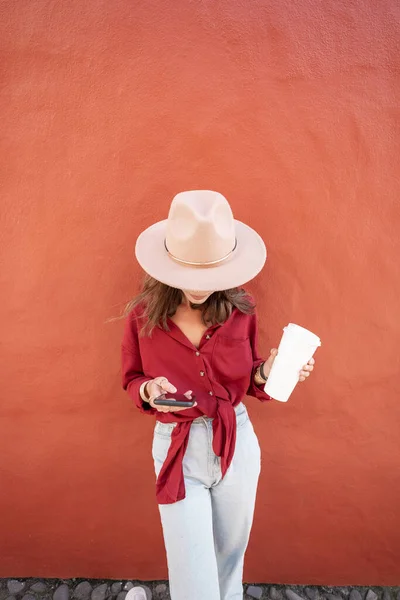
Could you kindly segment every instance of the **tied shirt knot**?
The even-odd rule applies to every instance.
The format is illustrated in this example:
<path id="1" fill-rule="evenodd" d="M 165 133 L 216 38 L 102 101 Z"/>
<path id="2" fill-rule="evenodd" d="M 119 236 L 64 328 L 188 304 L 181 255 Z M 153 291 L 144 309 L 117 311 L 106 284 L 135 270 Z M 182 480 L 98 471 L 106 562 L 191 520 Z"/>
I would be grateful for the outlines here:
<path id="1" fill-rule="evenodd" d="M 156 487 L 156 496 L 158 504 L 169 504 L 185 499 L 185 490 L 183 468 L 183 459 L 188 444 L 192 420 L 178 422 L 171 433 L 171 443 L 165 460 L 157 478 Z M 232 462 L 236 443 L 236 414 L 232 404 L 229 400 L 217 399 L 216 412 L 212 415 L 206 415 L 213 419 L 212 423 L 213 433 L 213 450 L 216 456 L 221 457 L 221 469 L 223 478 Z M 172 473 L 179 471 L 179 477 L 172 477 Z"/>

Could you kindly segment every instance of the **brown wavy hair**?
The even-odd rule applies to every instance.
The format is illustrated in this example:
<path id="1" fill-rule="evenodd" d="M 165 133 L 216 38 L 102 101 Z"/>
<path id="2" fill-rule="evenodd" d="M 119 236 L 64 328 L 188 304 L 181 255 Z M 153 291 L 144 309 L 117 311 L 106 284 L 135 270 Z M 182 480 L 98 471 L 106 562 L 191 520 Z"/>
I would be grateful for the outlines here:
<path id="1" fill-rule="evenodd" d="M 143 306 L 142 320 L 143 324 L 140 331 L 141 335 L 151 335 L 154 328 L 158 326 L 168 331 L 168 318 L 174 315 L 184 296 L 182 291 L 162 283 L 146 274 L 141 291 L 134 299 L 127 303 L 120 318 L 127 317 L 138 304 Z M 228 319 L 234 307 L 244 314 L 253 314 L 255 306 L 251 299 L 243 288 L 234 288 L 227 290 L 214 292 L 203 304 L 196 305 L 191 303 L 191 308 L 202 311 L 202 320 L 205 325 L 210 326 L 217 324 L 222 324 Z"/>

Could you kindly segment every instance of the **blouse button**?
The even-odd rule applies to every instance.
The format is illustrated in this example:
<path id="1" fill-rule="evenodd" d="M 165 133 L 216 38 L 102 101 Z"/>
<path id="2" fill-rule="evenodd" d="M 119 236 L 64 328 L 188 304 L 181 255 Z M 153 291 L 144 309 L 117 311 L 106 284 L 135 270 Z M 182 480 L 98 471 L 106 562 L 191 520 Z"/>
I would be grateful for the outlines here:
<path id="1" fill-rule="evenodd" d="M 205 372 L 204 371 L 200 371 L 200 376 L 202 376 L 202 378 L 205 374 Z"/>
<path id="2" fill-rule="evenodd" d="M 207 341 L 208 340 L 212 337 L 208 334 L 206 336 Z"/>
<path id="3" fill-rule="evenodd" d="M 200 352 L 196 351 L 196 356 L 200 356 Z"/>
<path id="4" fill-rule="evenodd" d="M 213 394 L 213 392 L 211 391 L 209 391 L 209 395 L 212 396 Z"/>

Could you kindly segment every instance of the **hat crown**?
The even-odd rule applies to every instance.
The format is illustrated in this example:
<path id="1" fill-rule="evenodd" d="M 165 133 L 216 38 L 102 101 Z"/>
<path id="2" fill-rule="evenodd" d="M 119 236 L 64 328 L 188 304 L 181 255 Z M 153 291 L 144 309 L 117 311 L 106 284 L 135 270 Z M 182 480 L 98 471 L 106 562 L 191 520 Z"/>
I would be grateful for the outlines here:
<path id="1" fill-rule="evenodd" d="M 234 218 L 229 203 L 223 195 L 217 192 L 209 190 L 192 190 L 178 193 L 173 199 L 168 216 L 166 231 L 166 246 L 171 255 L 179 260 L 191 263 L 209 263 L 221 260 L 232 252 L 236 243 Z"/>

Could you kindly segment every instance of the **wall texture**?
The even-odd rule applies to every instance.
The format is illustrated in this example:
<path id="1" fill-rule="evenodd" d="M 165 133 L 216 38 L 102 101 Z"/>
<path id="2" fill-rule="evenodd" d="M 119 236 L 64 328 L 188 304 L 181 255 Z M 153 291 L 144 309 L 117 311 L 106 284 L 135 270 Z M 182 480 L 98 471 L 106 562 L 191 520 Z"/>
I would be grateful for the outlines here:
<path id="1" fill-rule="evenodd" d="M 267 1 L 221 0 L 77 1 L 7 0 L 0 3 L 1 97 L 1 407 L 0 576 L 167 578 L 155 493 L 150 445 L 153 421 L 134 410 L 120 385 L 119 347 L 123 322 L 106 323 L 136 291 L 141 275 L 132 255 L 136 235 L 155 220 L 165 218 L 172 196 L 183 189 L 206 188 L 219 190 L 230 200 L 236 217 L 255 227 L 266 241 L 269 253 L 266 269 L 250 287 L 258 299 L 264 353 L 279 342 L 282 327 L 291 320 L 316 331 L 323 339 L 314 376 L 299 387 L 287 404 L 247 401 L 263 450 L 263 469 L 254 528 L 245 571 L 246 580 L 292 583 L 351 584 L 400 584 L 400 419 L 399 126 L 400 11 L 397 0 Z"/>

